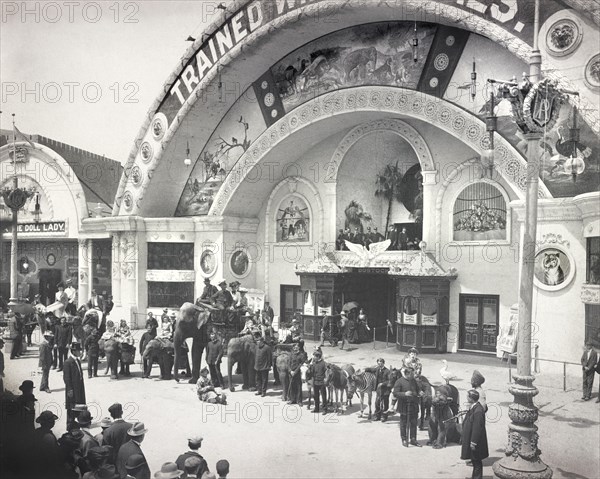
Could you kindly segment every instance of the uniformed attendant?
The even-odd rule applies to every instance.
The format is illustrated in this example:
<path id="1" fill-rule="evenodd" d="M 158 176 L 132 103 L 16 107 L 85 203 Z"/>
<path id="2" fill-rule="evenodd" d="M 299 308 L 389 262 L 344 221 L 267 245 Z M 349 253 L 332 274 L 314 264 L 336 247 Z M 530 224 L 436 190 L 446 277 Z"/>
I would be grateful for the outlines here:
<path id="1" fill-rule="evenodd" d="M 397 380 L 393 388 L 393 394 L 398 400 L 397 406 L 400 413 L 400 430 L 403 447 L 409 447 L 408 439 L 410 438 L 410 444 L 418 447 L 422 447 L 417 441 L 417 426 L 418 404 L 419 397 L 418 394 L 418 387 L 413 377 L 414 369 L 407 367 L 402 367 L 402 377 Z"/>

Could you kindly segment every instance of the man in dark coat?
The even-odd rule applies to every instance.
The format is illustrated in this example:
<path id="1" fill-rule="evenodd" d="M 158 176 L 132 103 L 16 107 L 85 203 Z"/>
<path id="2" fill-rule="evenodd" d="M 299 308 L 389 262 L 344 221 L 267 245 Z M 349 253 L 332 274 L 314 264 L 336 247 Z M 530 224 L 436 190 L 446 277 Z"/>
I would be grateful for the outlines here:
<path id="1" fill-rule="evenodd" d="M 591 342 L 586 342 L 585 349 L 582 355 L 581 360 L 583 375 L 583 393 L 582 400 L 586 401 L 590 399 L 592 391 L 595 373 L 595 366 L 598 360 L 597 354 L 593 347 Z"/>
<path id="2" fill-rule="evenodd" d="M 273 360 L 272 350 L 270 346 L 266 344 L 265 339 L 260 333 L 256 333 L 255 337 L 258 342 L 256 350 L 254 369 L 255 369 L 257 377 L 257 390 L 256 395 L 266 396 L 266 392 L 268 380 L 268 374 L 272 364 Z"/>
<path id="3" fill-rule="evenodd" d="M 483 476 L 483 466 L 482 461 L 489 456 L 485 420 L 485 414 L 483 406 L 478 402 L 479 398 L 479 393 L 473 389 L 467 392 L 467 398 L 470 408 L 464 418 L 462 429 L 462 440 L 461 459 L 466 460 L 471 460 L 473 467 L 472 479 L 481 479 Z"/>
<path id="4" fill-rule="evenodd" d="M 210 278 L 206 277 L 204 279 L 204 286 L 203 291 L 200 297 L 198 298 L 197 303 L 202 302 L 206 303 L 210 303 L 212 296 L 216 294 L 218 291 L 217 287 L 211 284 Z"/>
<path id="5" fill-rule="evenodd" d="M 196 472 L 196 477 L 201 478 L 205 472 L 210 472 L 206 461 L 198 452 L 198 450 L 201 446 L 203 438 L 199 436 L 196 436 L 188 439 L 188 446 L 190 450 L 182 454 L 177 458 L 175 462 L 179 470 L 185 470 L 185 463 L 187 458 L 193 457 L 197 458 L 201 463 L 197 473 Z"/>
<path id="6" fill-rule="evenodd" d="M 81 351 L 81 344 L 75 342 L 71 344 L 69 356 L 65 361 L 63 365 L 63 378 L 65 385 L 66 404 L 67 416 L 67 430 L 75 417 L 73 409 L 76 404 L 86 404 L 86 399 L 83 373 L 80 359 Z"/>
<path id="7" fill-rule="evenodd" d="M 102 296 L 98 295 L 95 289 L 92 289 L 91 293 L 91 297 L 87 304 L 88 309 L 92 309 L 93 308 L 103 312 L 104 308 L 104 300 Z"/>
<path id="8" fill-rule="evenodd" d="M 225 279 L 224 279 L 219 282 L 219 286 L 221 289 L 211 296 L 211 300 L 216 307 L 221 310 L 227 310 L 232 306 L 233 302 L 233 298 L 231 294 L 227 289 L 227 283 Z"/>
<path id="9" fill-rule="evenodd" d="M 315 406 L 313 413 L 320 413 L 320 395 L 323 402 L 323 414 L 326 414 L 327 410 L 327 388 L 325 384 L 325 375 L 327 367 L 327 363 L 322 360 L 322 353 L 318 350 L 313 353 L 313 358 L 310 366 L 309 375 L 313 381 L 313 390 Z"/>
<path id="10" fill-rule="evenodd" d="M 32 445 L 34 450 L 35 464 L 34 468 L 40 475 L 36 477 L 60 478 L 59 470 L 60 466 L 60 451 L 57 439 L 52 430 L 58 418 L 55 414 L 48 410 L 42 412 L 36 421 L 41 426 L 34 431 Z"/>
<path id="11" fill-rule="evenodd" d="M 211 379 L 214 387 L 223 387 L 225 386 L 223 377 L 220 370 L 220 366 L 223 354 L 223 345 L 221 340 L 217 336 L 215 332 L 211 330 L 210 335 L 210 340 L 206 348 L 206 361 L 209 367 Z"/>
<path id="12" fill-rule="evenodd" d="M 108 409 L 113 421 L 111 425 L 103 431 L 103 445 L 107 445 L 112 447 L 112 455 L 111 462 L 115 462 L 119 450 L 122 445 L 128 441 L 128 430 L 132 427 L 131 423 L 125 421 L 122 417 L 123 413 L 123 409 L 121 403 L 114 403 Z"/>
<path id="13" fill-rule="evenodd" d="M 405 366 L 402 370 L 402 377 L 397 380 L 393 388 L 393 394 L 398 400 L 397 407 L 400 414 L 400 430 L 403 447 L 409 447 L 408 439 L 410 438 L 410 444 L 418 447 L 422 447 L 417 441 L 417 423 L 419 395 L 418 390 L 418 386 L 413 377 L 413 369 Z"/>
<path id="14" fill-rule="evenodd" d="M 54 331 L 55 337 L 55 343 L 57 347 L 58 355 L 58 370 L 60 373 L 63 369 L 63 364 L 67 357 L 69 345 L 71 344 L 73 335 L 72 332 L 72 326 L 67 323 L 67 318 L 63 317 L 60 321 L 60 325 L 56 326 Z"/>
<path id="15" fill-rule="evenodd" d="M 125 465 L 129 457 L 135 454 L 139 454 L 145 457 L 140 446 L 145 436 L 148 431 L 142 422 L 136 422 L 128 431 L 129 440 L 120 447 L 117 455 L 116 466 L 118 472 L 121 479 L 125 479 L 127 476 L 127 470 Z M 146 463 L 138 477 L 138 479 L 151 479 L 151 473 L 146 460 Z"/>
<path id="16" fill-rule="evenodd" d="M 388 368 L 385 367 L 385 361 L 382 357 L 377 360 L 377 366 L 372 368 L 365 368 L 365 372 L 370 372 L 376 376 L 376 389 L 375 412 L 375 420 L 377 421 L 382 420 L 382 422 L 387 421 L 388 414 L 390 389 L 388 385 L 390 372 Z"/>
<path id="17" fill-rule="evenodd" d="M 49 393 L 51 392 L 49 386 L 49 373 L 52 366 L 52 354 L 54 335 L 52 331 L 48 330 L 44 332 L 44 339 L 39 347 L 39 366 L 42 370 L 42 377 L 40 386 L 40 390 Z"/>
<path id="18" fill-rule="evenodd" d="M 294 344 L 290 360 L 290 373 L 291 377 L 290 392 L 290 404 L 302 404 L 302 390 L 301 367 L 307 360 L 307 355 L 303 348 L 303 342 Z"/>

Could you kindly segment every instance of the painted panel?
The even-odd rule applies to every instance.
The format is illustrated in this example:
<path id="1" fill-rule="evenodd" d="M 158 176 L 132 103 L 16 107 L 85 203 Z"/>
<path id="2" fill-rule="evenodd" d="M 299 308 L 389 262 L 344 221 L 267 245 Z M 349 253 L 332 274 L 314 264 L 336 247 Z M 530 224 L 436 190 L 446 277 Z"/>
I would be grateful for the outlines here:
<path id="1" fill-rule="evenodd" d="M 413 60 L 412 42 L 414 36 L 414 22 L 388 22 L 356 26 L 327 35 L 296 50 L 274 65 L 271 70 L 284 105 L 286 112 L 330 90 L 363 85 L 380 85 L 401 86 L 407 88 L 416 88 L 436 30 L 438 26 L 418 22 L 416 36 L 419 40 L 417 50 L 417 62 Z"/>
<path id="2" fill-rule="evenodd" d="M 206 215 L 211 207 L 213 199 L 224 180 L 242 154 L 249 148 L 251 144 L 266 128 L 264 120 L 256 99 L 253 88 L 249 88 L 231 108 L 217 127 L 201 153 L 196 160 L 177 207 L 175 216 L 185 216 Z"/>

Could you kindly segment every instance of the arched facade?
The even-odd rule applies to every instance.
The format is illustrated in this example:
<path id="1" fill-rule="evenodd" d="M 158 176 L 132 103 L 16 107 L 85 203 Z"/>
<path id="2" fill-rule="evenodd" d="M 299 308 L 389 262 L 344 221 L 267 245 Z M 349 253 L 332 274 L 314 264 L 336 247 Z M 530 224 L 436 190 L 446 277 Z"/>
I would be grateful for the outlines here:
<path id="1" fill-rule="evenodd" d="M 395 7 L 387 2 L 238 2 L 233 2 L 182 57 L 151 108 L 132 149 L 115 200 L 112 218 L 106 224 L 123 264 L 114 264 L 114 287 L 126 285 L 116 306 L 137 312 L 147 310 L 149 283 L 193 283 L 194 295 L 200 294 L 203 276 L 237 278 L 258 295 L 265 294 L 283 321 L 294 312 L 313 319 L 352 296 L 353 279 L 318 286 L 320 274 L 359 275 L 361 268 L 384 294 L 377 299 L 389 309 L 374 311 L 373 316 L 405 318 L 397 306 L 410 296 L 429 308 L 432 302 L 421 294 L 427 280 L 436 283 L 440 317 L 422 311 L 402 336 L 401 349 L 410 344 L 442 350 L 475 349 L 494 352 L 501 329 L 509 323 L 510 307 L 517 301 L 518 249 L 526 184 L 525 141 L 515 132 L 506 109 L 494 142 L 494 168 L 490 179 L 479 159 L 490 145 L 485 123 L 487 103 L 486 78 L 503 79 L 509 70 L 518 74 L 527 69 L 533 36 L 530 19 L 519 3 L 476 10 L 470 5 L 409 1 Z M 598 89 L 562 68 L 574 57 L 591 62 L 590 40 L 598 37 L 597 25 L 579 12 L 550 1 L 541 18 L 543 32 L 551 32 L 558 19 L 575 19 L 584 40 L 565 55 L 557 55 L 549 33 L 541 44 L 544 70 L 563 87 L 580 91 L 582 138 L 589 150 L 586 172 L 574 184 L 555 157 L 564 139 L 560 129 L 547 132 L 545 145 L 540 144 L 543 174 L 540 186 L 540 234 L 568 236 L 573 260 L 577 265 L 574 281 L 553 292 L 537 291 L 546 299 L 538 310 L 568 308 L 576 316 L 584 316 L 591 290 L 585 275 L 586 239 L 594 229 L 581 230 L 585 206 L 597 195 L 596 178 L 598 115 Z M 502 241 L 454 241 L 452 207 L 461 190 L 478 180 L 500 190 L 506 206 L 505 237 Z M 160 271 L 147 268 L 148 243 L 193 244 L 194 271 Z M 392 248 L 378 255 L 345 251 L 338 231 L 350 225 L 375 244 L 389 236 Z M 391 202 L 374 196 L 381 183 L 376 176 L 388 166 L 405 165 L 402 175 L 418 163 L 420 173 L 399 180 L 400 195 Z M 464 311 L 477 302 L 494 305 L 493 317 L 479 317 L 481 331 L 466 335 Z M 564 355 L 588 333 L 576 327 L 559 355 Z M 473 61 L 476 56 L 478 80 L 473 97 L 468 94 Z M 249 262 L 242 275 L 234 272 L 242 250 Z M 197 161 L 188 168 L 182 165 L 188 145 Z M 348 182 L 353 170 L 340 174 L 342 165 L 353 162 L 357 177 Z M 314 303 L 328 287 L 330 305 Z M 398 139 L 397 158 L 386 140 L 390 135 Z M 411 51 L 413 28 L 418 26 L 418 50 Z M 570 114 L 568 105 L 561 110 L 563 130 Z M 210 250 L 215 267 L 200 264 Z M 547 343 L 552 343 L 556 330 L 547 327 Z M 359 198 L 368 198 L 368 211 L 361 209 Z M 313 21 L 320 15 L 337 21 Z M 407 249 L 420 246 L 427 254 Z M 174 194 L 164 195 L 166 183 Z M 390 213 L 399 204 L 402 214 Z"/>

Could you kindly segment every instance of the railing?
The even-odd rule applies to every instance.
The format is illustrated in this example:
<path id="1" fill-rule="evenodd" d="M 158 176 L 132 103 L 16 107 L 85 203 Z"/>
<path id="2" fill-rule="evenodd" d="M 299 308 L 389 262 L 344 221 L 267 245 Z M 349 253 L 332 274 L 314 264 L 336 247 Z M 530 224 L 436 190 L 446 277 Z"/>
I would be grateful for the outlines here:
<path id="1" fill-rule="evenodd" d="M 395 331 L 388 325 L 384 326 L 376 327 L 371 327 L 372 335 L 373 349 L 377 348 L 378 337 L 381 338 L 385 335 L 385 348 L 394 347 L 396 346 L 398 336 L 398 332 L 397 327 Z M 383 342 L 380 338 L 379 342 Z"/>
<path id="2" fill-rule="evenodd" d="M 539 346 L 537 344 L 535 347 L 534 358 L 532 358 L 533 363 L 533 367 L 534 373 L 540 374 L 539 362 L 542 361 L 550 363 L 562 364 L 563 391 L 567 392 L 567 365 L 571 365 L 578 366 L 580 369 L 582 364 L 573 362 L 539 358 L 538 350 Z M 517 357 L 516 352 L 509 355 L 508 365 L 509 373 L 509 382 L 513 383 L 512 382 L 512 359 Z"/>

